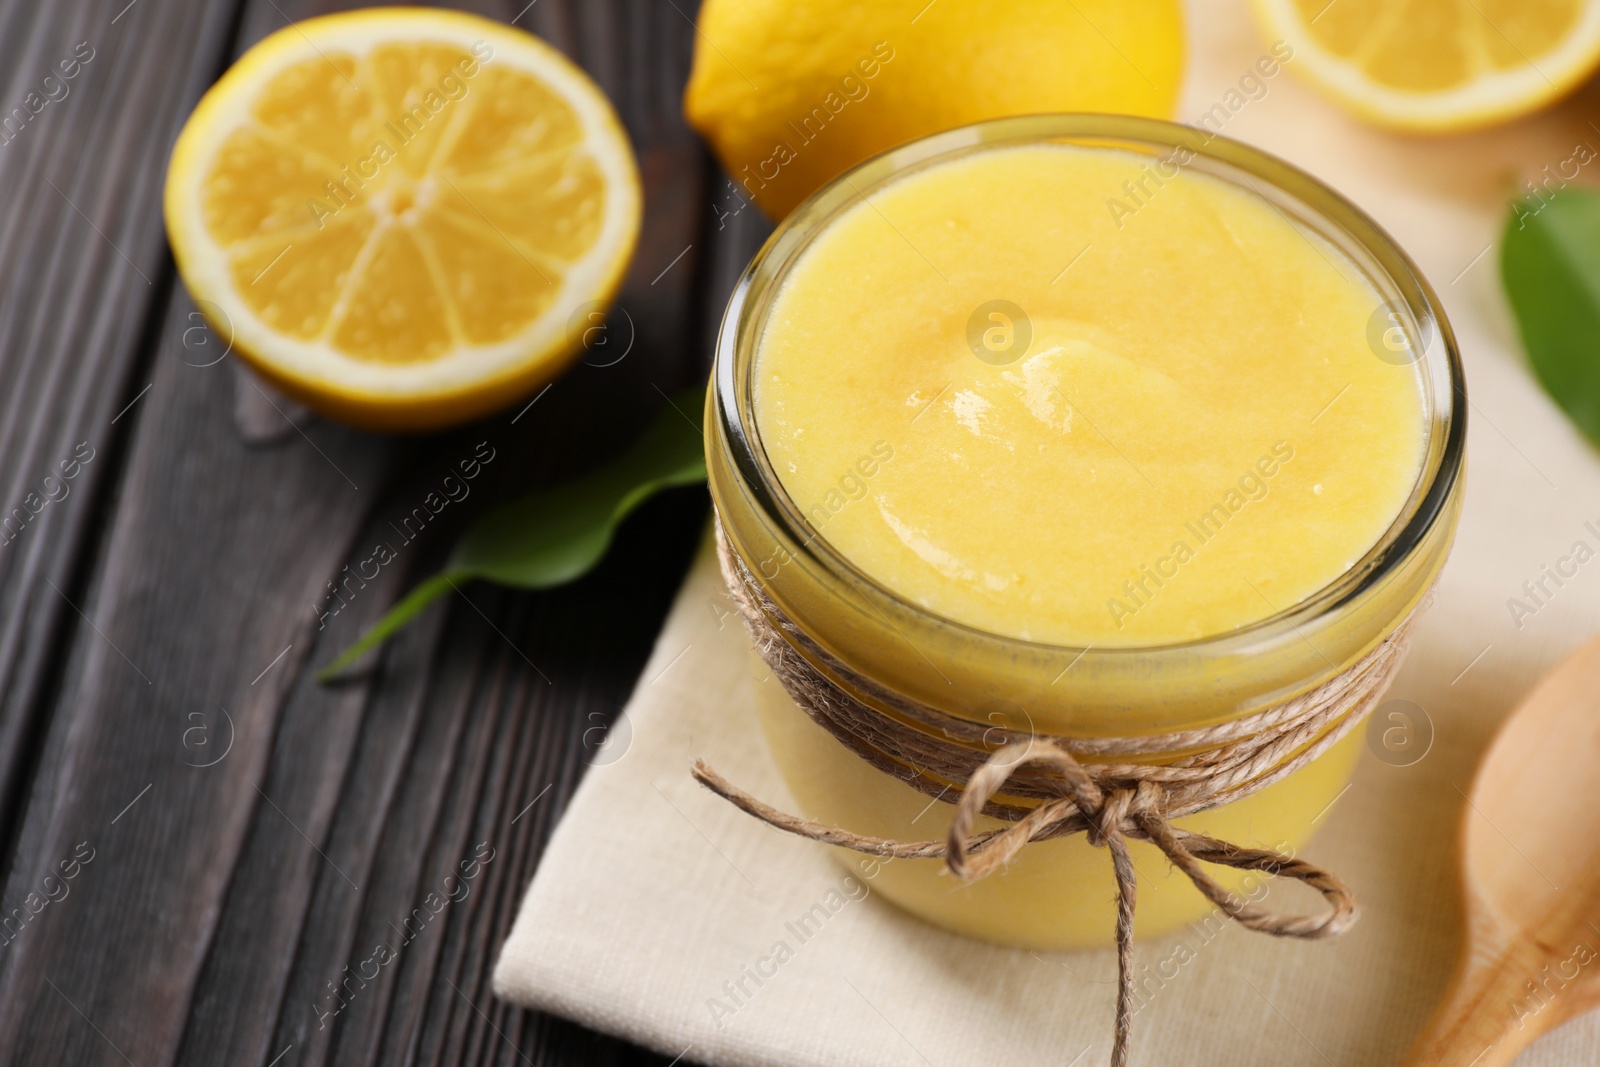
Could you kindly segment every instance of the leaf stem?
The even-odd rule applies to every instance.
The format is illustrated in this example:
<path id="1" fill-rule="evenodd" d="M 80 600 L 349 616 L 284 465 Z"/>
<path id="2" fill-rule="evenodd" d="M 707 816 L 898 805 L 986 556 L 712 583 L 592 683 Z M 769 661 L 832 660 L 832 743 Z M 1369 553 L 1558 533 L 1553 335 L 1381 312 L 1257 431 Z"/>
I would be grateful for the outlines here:
<path id="1" fill-rule="evenodd" d="M 439 596 L 455 587 L 456 582 L 472 579 L 472 572 L 463 570 L 447 570 L 437 574 L 414 589 L 333 661 L 316 674 L 316 681 L 326 683 L 334 680 L 351 664 L 367 651 L 381 643 L 405 625 Z"/>

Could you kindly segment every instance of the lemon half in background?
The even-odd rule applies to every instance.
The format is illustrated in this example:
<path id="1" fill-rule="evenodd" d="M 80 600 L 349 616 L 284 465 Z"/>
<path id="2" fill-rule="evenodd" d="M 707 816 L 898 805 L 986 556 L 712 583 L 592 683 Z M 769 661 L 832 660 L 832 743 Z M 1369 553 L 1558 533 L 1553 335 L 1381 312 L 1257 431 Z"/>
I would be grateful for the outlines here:
<path id="1" fill-rule="evenodd" d="M 1591 75 L 1600 63 L 1600 0 L 1254 0 L 1258 21 L 1267 40 L 1285 39 L 1295 50 L 1294 67 L 1341 104 L 1375 122 L 1403 129 L 1444 132 L 1476 128 L 1528 113 L 1568 93 Z"/>
<path id="2" fill-rule="evenodd" d="M 1045 112 L 1104 111 L 1170 119 L 1181 86 L 1184 58 L 1182 15 L 1177 0 L 879 0 L 861 5 L 834 0 L 705 0 L 699 14 L 694 58 L 684 104 L 688 120 L 707 138 L 743 198 L 754 199 L 767 214 L 778 219 L 825 182 L 872 155 L 922 136 L 992 118 Z"/>
<path id="3" fill-rule="evenodd" d="M 621 281 L 638 233 L 641 212 L 638 173 L 625 132 L 599 87 L 563 56 L 527 33 L 485 19 L 442 11 L 392 7 L 312 19 L 281 29 L 249 50 L 203 98 L 177 139 L 165 186 L 165 220 L 179 270 L 188 290 L 242 357 L 278 388 L 329 416 L 374 429 L 425 429 L 457 422 L 509 405 L 563 370 L 579 349 L 566 324 L 579 305 L 610 301 Z"/>

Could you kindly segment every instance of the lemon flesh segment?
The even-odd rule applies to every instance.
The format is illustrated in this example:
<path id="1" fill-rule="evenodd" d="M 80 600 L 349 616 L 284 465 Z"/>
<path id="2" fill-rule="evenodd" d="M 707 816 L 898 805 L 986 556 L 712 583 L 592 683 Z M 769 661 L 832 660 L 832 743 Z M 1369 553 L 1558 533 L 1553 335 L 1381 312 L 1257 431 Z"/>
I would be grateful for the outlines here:
<path id="1" fill-rule="evenodd" d="M 638 177 L 625 136 L 600 91 L 557 53 L 522 33 L 473 16 L 396 9 L 309 20 L 257 44 L 206 96 L 178 140 L 167 184 L 168 226 L 184 280 L 211 317 L 222 316 L 240 354 L 277 385 L 330 414 L 379 428 L 424 428 L 502 407 L 564 368 L 572 352 L 564 321 L 573 308 L 613 296 L 638 232 Z"/>
<path id="2" fill-rule="evenodd" d="M 1401 128 L 1443 131 L 1476 128 L 1532 111 L 1571 91 L 1600 65 L 1600 0 L 1256 0 L 1257 17 L 1267 38 L 1284 40 L 1295 49 L 1293 66 L 1339 102 L 1371 120 Z"/>

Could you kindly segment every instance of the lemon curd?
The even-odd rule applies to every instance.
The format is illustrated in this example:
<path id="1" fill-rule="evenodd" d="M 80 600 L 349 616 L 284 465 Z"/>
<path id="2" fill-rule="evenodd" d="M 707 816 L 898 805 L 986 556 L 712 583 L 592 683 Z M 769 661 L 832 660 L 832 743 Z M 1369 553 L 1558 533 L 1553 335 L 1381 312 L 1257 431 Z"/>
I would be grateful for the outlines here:
<path id="1" fill-rule="evenodd" d="M 1181 173 L 1156 185 L 1146 162 L 1123 152 L 1037 145 L 975 153 L 901 178 L 835 218 L 782 283 L 759 343 L 754 380 L 757 421 L 779 480 L 836 549 L 869 575 L 930 611 L 989 631 L 1056 644 L 1161 644 L 1219 633 L 1276 613 L 1323 587 L 1359 560 L 1394 520 L 1418 476 L 1425 438 L 1419 378 L 1413 369 L 1375 358 L 1366 327 L 1381 299 L 1346 260 L 1249 191 L 1202 174 Z"/>
<path id="2" fill-rule="evenodd" d="M 1426 283 L 1368 218 L 1310 178 L 1250 148 L 1165 123 L 1115 116 L 1042 116 L 983 124 L 920 141 L 857 168 L 801 206 L 776 232 L 736 289 L 722 332 L 708 422 L 708 473 L 724 532 L 751 576 L 809 642 L 871 685 L 851 695 L 882 708 L 881 692 L 1010 731 L 1072 737 L 1129 737 L 1193 729 L 1254 713 L 1308 691 L 1358 660 L 1417 609 L 1445 561 L 1459 510 L 1464 401 L 1455 344 Z M 838 851 L 888 901 L 952 930 L 1008 944 L 1054 949 L 1110 943 L 1116 894 L 1106 853 L 1077 836 L 1031 844 L 997 875 L 962 884 L 936 860 L 887 862 Z M 758 661 L 757 710 L 774 759 L 801 814 L 860 833 L 899 840 L 942 839 L 955 808 L 862 760 L 799 709 Z M 1247 798 L 1179 820 L 1180 825 L 1243 845 L 1297 852 L 1347 784 L 1364 739 L 1357 729 L 1301 770 Z M 1213 908 L 1152 846 L 1134 841 L 1140 937 L 1172 931 Z M 1215 879 L 1259 901 L 1270 889 L 1259 876 L 1215 868 Z"/>

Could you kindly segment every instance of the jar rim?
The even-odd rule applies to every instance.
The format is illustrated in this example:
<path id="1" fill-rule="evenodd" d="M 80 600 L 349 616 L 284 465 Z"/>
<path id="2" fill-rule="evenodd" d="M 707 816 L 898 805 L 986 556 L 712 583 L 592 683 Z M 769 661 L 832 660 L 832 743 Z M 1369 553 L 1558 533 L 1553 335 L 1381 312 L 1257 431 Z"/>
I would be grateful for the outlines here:
<path id="1" fill-rule="evenodd" d="M 1233 653 L 1334 612 L 1384 581 L 1428 542 L 1430 532 L 1447 512 L 1464 467 L 1467 405 L 1464 370 L 1455 338 L 1436 294 L 1412 260 L 1374 219 L 1319 179 L 1268 152 L 1199 128 L 1150 118 L 1092 113 L 1059 113 L 995 119 L 931 135 L 872 157 L 824 184 L 782 220 L 736 281 L 717 338 L 710 408 L 740 481 L 767 522 L 823 571 L 871 591 L 885 602 L 991 644 L 1055 656 L 1145 656 L 1170 652 Z M 786 490 L 768 459 L 754 412 L 751 374 L 764 313 L 788 270 L 833 218 L 870 192 L 911 172 L 970 151 L 1050 143 L 1123 150 L 1160 157 L 1186 150 L 1208 173 L 1246 186 L 1291 219 L 1333 243 L 1394 308 L 1417 351 L 1428 419 L 1423 465 L 1403 507 L 1379 540 L 1355 563 L 1327 585 L 1279 611 L 1225 631 L 1176 642 L 1120 645 L 1069 645 L 997 633 L 921 606 L 859 567 L 814 528 Z"/>

